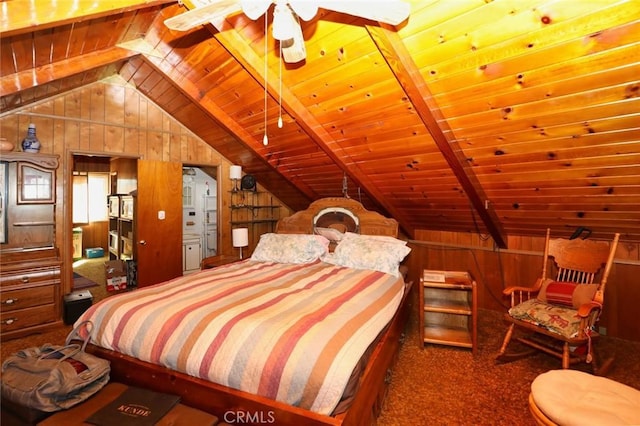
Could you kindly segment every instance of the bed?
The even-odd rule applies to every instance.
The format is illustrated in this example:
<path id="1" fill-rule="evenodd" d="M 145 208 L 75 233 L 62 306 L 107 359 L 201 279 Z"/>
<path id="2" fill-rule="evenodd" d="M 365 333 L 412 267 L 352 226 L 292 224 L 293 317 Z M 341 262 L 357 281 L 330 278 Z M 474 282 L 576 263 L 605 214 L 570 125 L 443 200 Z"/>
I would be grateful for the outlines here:
<path id="1" fill-rule="evenodd" d="M 77 322 L 89 320 L 94 323 L 93 339 L 87 350 L 111 362 L 112 379 L 127 384 L 180 395 L 185 404 L 217 415 L 222 421 L 287 425 L 359 425 L 372 423 L 379 414 L 408 315 L 407 298 L 410 288 L 398 265 L 410 250 L 397 236 L 398 222 L 364 208 L 360 203 L 348 198 L 327 198 L 313 202 L 308 209 L 279 220 L 274 234 L 264 234 L 250 258 L 105 299 L 85 312 Z"/>

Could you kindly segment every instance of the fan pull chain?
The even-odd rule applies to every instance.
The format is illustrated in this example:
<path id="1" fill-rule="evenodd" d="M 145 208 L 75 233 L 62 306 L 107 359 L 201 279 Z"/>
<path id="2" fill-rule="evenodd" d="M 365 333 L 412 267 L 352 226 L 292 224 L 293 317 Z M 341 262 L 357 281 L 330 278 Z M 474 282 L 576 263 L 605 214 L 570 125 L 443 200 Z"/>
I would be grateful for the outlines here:
<path id="1" fill-rule="evenodd" d="M 280 54 L 279 57 L 279 111 L 278 124 L 278 128 L 282 128 L 283 126 L 282 113 L 282 43 L 280 40 L 279 45 Z"/>
<path id="2" fill-rule="evenodd" d="M 267 76 L 268 68 L 268 12 L 265 12 L 264 48 L 264 128 L 263 145 L 268 146 L 267 125 L 267 94 L 268 74 Z"/>

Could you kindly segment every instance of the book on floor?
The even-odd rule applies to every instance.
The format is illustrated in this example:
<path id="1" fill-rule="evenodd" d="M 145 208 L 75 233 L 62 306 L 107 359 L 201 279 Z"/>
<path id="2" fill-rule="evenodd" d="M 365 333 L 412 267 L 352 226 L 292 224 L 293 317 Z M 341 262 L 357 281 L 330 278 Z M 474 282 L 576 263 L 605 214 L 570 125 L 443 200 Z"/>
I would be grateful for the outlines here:
<path id="1" fill-rule="evenodd" d="M 174 407 L 180 400 L 180 396 L 157 392 L 146 389 L 134 387 L 128 387 L 125 391 L 114 400 L 100 409 L 88 418 L 85 422 L 100 426 L 110 426 L 114 425 L 123 426 L 139 426 L 154 425 Z"/>

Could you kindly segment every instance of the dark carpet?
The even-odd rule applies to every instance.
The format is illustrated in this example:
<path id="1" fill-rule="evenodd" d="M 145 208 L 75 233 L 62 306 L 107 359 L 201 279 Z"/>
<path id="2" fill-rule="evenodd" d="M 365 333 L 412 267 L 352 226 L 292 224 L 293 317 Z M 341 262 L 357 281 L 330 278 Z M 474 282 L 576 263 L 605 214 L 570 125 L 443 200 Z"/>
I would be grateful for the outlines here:
<path id="1" fill-rule="evenodd" d="M 496 364 L 495 357 L 501 344 L 506 327 L 502 321 L 502 314 L 494 311 L 479 310 L 478 349 L 475 356 L 467 349 L 436 345 L 421 345 L 418 331 L 417 312 L 413 312 L 411 321 L 407 325 L 406 338 L 400 352 L 398 362 L 393 371 L 388 393 L 377 425 L 384 426 L 435 425 L 535 425 L 527 408 L 527 400 L 531 383 L 536 376 L 548 370 L 560 368 L 560 360 L 541 353 L 525 359 L 505 364 Z M 640 389 L 640 342 L 632 342 L 605 336 L 600 340 L 598 353 L 616 356 L 614 363 L 607 377 Z M 22 348 L 47 343 L 61 344 L 72 327 L 66 326 L 56 331 L 1 343 L 2 360 L 12 353 Z M 575 367 L 584 371 L 590 370 L 586 367 Z"/>
<path id="2" fill-rule="evenodd" d="M 393 372 L 388 395 L 378 423 L 385 426 L 431 425 L 536 425 L 529 412 L 527 401 L 531 382 L 540 374 L 549 370 L 562 368 L 560 359 L 541 353 L 510 363 L 496 363 L 495 359 L 503 340 L 506 326 L 502 319 L 503 313 L 479 309 L 478 318 L 478 349 L 475 356 L 467 349 L 436 345 L 421 345 L 416 312 L 407 328 L 407 339 L 401 350 L 398 362 Z M 612 355 L 616 359 L 606 377 L 640 389 L 640 342 L 632 342 L 603 336 L 597 346 L 602 361 Z M 573 367 L 583 371 L 592 372 L 587 364 Z"/>
<path id="3" fill-rule="evenodd" d="M 89 288 L 98 286 L 98 284 L 90 279 L 79 274 L 74 272 L 73 277 L 73 290 L 75 291 Z"/>

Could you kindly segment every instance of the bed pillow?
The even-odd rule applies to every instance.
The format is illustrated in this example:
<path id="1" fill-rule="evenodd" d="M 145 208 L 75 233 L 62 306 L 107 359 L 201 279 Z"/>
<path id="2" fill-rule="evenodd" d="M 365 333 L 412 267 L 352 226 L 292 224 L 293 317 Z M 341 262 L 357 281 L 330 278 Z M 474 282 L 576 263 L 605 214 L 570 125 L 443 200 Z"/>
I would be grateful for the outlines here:
<path id="1" fill-rule="evenodd" d="M 358 269 L 374 270 L 400 277 L 399 264 L 411 250 L 403 241 L 391 237 L 377 238 L 370 238 L 373 236 L 362 236 L 358 234 L 346 233 L 344 237 L 339 243 L 332 256 L 325 256 L 322 260 L 328 263 Z"/>
<path id="2" fill-rule="evenodd" d="M 267 233 L 262 235 L 250 259 L 256 261 L 299 264 L 307 263 L 311 263 L 319 259 L 328 252 L 329 240 L 321 235 L 295 234 L 283 234 Z"/>
<path id="3" fill-rule="evenodd" d="M 331 242 L 338 242 L 342 240 L 344 236 L 344 233 L 337 229 L 330 227 L 315 227 L 315 233 L 322 236 L 326 238 Z"/>
<path id="4" fill-rule="evenodd" d="M 578 309 L 582 304 L 587 303 L 593 299 L 598 286 L 597 284 L 580 284 L 569 282 L 564 282 L 547 279 L 542 285 L 538 298 L 540 300 L 548 303 L 572 307 Z"/>

